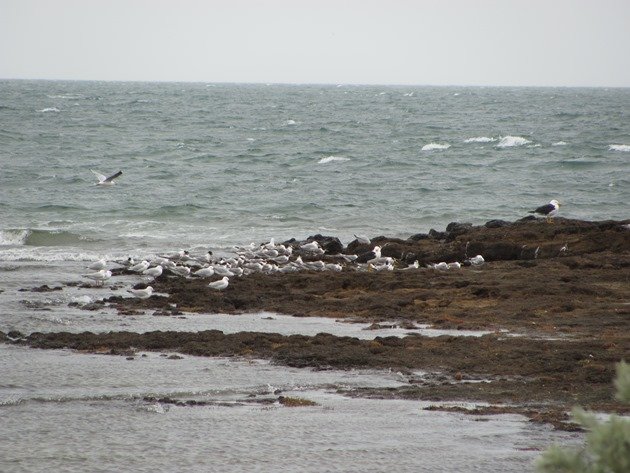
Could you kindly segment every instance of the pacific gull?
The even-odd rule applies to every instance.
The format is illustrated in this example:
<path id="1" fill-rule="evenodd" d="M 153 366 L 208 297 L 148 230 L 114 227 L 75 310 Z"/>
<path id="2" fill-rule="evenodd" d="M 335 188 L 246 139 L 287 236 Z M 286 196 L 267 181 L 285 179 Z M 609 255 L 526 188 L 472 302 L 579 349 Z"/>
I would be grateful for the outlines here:
<path id="1" fill-rule="evenodd" d="M 560 204 L 557 200 L 553 199 L 547 204 L 541 206 L 533 210 L 528 212 L 531 213 L 540 214 L 538 215 L 546 216 L 548 224 L 552 222 L 552 218 L 556 216 L 559 210 Z"/>

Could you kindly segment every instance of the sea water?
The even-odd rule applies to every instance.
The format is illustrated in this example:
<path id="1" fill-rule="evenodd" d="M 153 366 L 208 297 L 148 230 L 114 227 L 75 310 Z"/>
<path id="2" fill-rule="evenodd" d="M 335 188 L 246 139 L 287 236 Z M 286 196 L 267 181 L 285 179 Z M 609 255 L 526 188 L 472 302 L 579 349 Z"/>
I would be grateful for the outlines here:
<path id="1" fill-rule="evenodd" d="M 138 282 L 136 278 L 116 278 L 119 286 L 89 289 L 64 285 L 82 281 L 88 263 L 102 257 L 115 261 L 186 249 L 199 256 L 210 250 L 228 254 L 233 246 L 321 234 L 337 236 L 346 244 L 357 234 L 403 238 L 457 221 L 479 224 L 491 219 L 515 220 L 554 198 L 561 202 L 560 216 L 598 220 L 630 217 L 630 89 L 522 88 L 151 83 L 0 81 L 0 330 L 39 331 L 206 329 L 273 331 L 310 334 L 313 330 L 356 336 L 377 336 L 333 321 L 288 321 L 279 314 L 252 314 L 241 320 L 215 314 L 162 321 L 147 314 L 125 318 L 106 310 L 86 311 L 81 306 Z M 316 372 L 272 366 L 265 362 L 187 358 L 172 360 L 153 353 L 130 361 L 124 358 L 19 348 L 0 345 L 0 431 L 0 471 L 266 471 L 521 471 L 529 469 L 539 450 L 552 440 L 570 444 L 581 438 L 530 424 L 518 416 L 499 416 L 488 419 L 423 411 L 421 402 L 353 399 L 337 393 L 338 387 L 393 386 L 402 381 L 385 372 Z M 317 406 L 291 409 L 252 401 L 278 390 L 314 400 Z M 201 407 L 181 407 L 144 400 L 154 395 L 201 398 L 209 403 Z M 106 175 L 123 170 L 114 187 L 97 186 L 93 169 Z M 21 292 L 45 284 L 65 289 L 47 293 Z"/>

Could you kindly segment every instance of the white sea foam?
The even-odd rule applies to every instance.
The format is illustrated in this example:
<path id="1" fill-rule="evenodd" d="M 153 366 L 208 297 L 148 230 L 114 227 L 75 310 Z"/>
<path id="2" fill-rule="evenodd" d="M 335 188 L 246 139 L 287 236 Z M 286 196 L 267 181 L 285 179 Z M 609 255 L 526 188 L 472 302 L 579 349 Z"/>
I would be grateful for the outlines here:
<path id="1" fill-rule="evenodd" d="M 289 119 L 290 120 L 286 120 L 284 123 L 285 126 L 289 126 L 296 125 L 296 121 L 295 120 Z"/>
<path id="2" fill-rule="evenodd" d="M 495 138 L 483 136 L 479 136 L 481 137 L 475 137 L 469 138 L 464 140 L 465 143 L 484 143 L 495 142 L 496 140 Z"/>
<path id="3" fill-rule="evenodd" d="M 503 148 L 520 146 L 525 145 L 531 143 L 531 141 L 519 136 L 506 136 L 501 138 L 499 142 L 496 146 L 499 148 Z"/>
<path id="4" fill-rule="evenodd" d="M 425 145 L 422 147 L 422 151 L 447 150 L 446 149 L 450 148 L 450 144 L 428 143 L 430 144 Z"/>
<path id="5" fill-rule="evenodd" d="M 0 246 L 9 245 L 24 245 L 30 233 L 30 230 L 0 230 Z"/>
<path id="6" fill-rule="evenodd" d="M 94 261 L 100 257 L 104 257 L 107 261 L 114 259 L 109 256 L 101 256 L 100 253 L 75 252 L 64 250 L 27 246 L 19 246 L 21 247 L 3 248 L 0 258 L 4 262 L 49 262 L 72 261 Z"/>
<path id="7" fill-rule="evenodd" d="M 321 158 L 318 162 L 318 164 L 324 164 L 338 161 L 336 162 L 348 161 L 349 159 L 350 158 L 334 156 L 330 156 L 323 158 Z"/>
<path id="8" fill-rule="evenodd" d="M 48 107 L 50 108 L 45 108 L 37 111 L 41 113 L 55 112 L 56 113 L 61 111 L 58 108 L 54 107 Z"/>
<path id="9" fill-rule="evenodd" d="M 559 141 L 554 143 L 553 142 L 552 146 L 563 146 L 567 145 L 567 143 L 563 141 Z"/>
<path id="10" fill-rule="evenodd" d="M 630 152 L 630 145 L 624 144 L 615 145 L 617 144 L 613 144 L 609 145 L 609 147 L 610 152 L 611 151 Z"/>
<path id="11" fill-rule="evenodd" d="M 54 99 L 72 99 L 77 100 L 75 99 L 80 99 L 82 96 L 78 94 L 61 94 L 57 95 L 47 95 L 47 97 Z"/>
<path id="12" fill-rule="evenodd" d="M 81 305 L 85 305 L 88 304 L 92 302 L 92 298 L 90 296 L 86 295 L 81 295 L 83 296 L 76 296 L 71 298 L 71 302 Z"/>

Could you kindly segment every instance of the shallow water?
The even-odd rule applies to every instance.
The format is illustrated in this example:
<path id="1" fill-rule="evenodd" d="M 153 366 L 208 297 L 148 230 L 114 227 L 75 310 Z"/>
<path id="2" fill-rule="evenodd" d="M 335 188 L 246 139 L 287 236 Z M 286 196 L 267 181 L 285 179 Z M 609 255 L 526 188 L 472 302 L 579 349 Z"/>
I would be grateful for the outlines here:
<path id="1" fill-rule="evenodd" d="M 129 361 L 122 357 L 0 346 L 2 365 L 19 363 L 23 368 L 0 381 L 0 403 L 5 441 L 0 444 L 0 466 L 3 472 L 76 471 L 314 471 L 458 471 L 528 471 L 540 450 L 552 441 L 578 443 L 579 435 L 553 432 L 547 427 L 533 424 L 517 414 L 483 417 L 421 410 L 427 403 L 409 401 L 348 398 L 335 393 L 336 388 L 401 386 L 404 382 L 398 374 L 368 370 L 336 371 L 317 371 L 274 366 L 259 360 L 239 361 L 190 357 L 173 360 L 152 352 Z M 282 395 L 312 400 L 317 406 L 289 408 L 272 401 L 279 391 Z M 147 396 L 168 396 L 175 399 L 207 401 L 209 405 L 184 407 L 143 399 Z"/>

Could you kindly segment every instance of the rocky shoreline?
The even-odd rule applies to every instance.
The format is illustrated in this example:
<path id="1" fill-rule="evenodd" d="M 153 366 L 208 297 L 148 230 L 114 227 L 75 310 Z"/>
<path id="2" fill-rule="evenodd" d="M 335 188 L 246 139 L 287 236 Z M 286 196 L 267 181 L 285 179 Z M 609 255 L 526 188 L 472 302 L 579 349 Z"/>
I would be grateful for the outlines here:
<path id="1" fill-rule="evenodd" d="M 320 242 L 324 255 L 302 255 L 304 261 L 321 261 L 325 264 L 344 264 L 340 271 L 257 272 L 246 276 L 230 278 L 230 285 L 221 292 L 208 287 L 209 279 L 182 277 L 166 272 L 151 283 L 158 294 L 145 299 L 122 297 L 114 292 L 101 303 L 117 308 L 121 315 L 146 312 L 159 316 L 217 312 L 232 314 L 265 310 L 301 317 L 317 316 L 406 327 L 425 324 L 440 328 L 490 330 L 494 333 L 480 337 L 384 337 L 368 340 L 322 334 L 313 337 L 243 332 L 229 335 L 215 330 L 193 333 L 171 332 L 83 334 L 60 333 L 0 334 L 0 340 L 40 348 L 69 348 L 91 352 L 119 354 L 133 357 L 135 351 L 166 351 L 198 356 L 237 356 L 269 359 L 278 364 L 319 369 L 373 368 L 398 370 L 409 382 L 404 388 L 355 390 L 350 395 L 417 399 L 433 401 L 476 401 L 499 405 L 484 412 L 520 412 L 537 421 L 551 422 L 560 428 L 572 428 L 565 422 L 566 412 L 574 405 L 610 412 L 628 412 L 613 396 L 614 363 L 630 357 L 630 220 L 591 222 L 556 218 L 553 224 L 529 218 L 514 222 L 492 221 L 482 226 L 453 223 L 443 232 L 415 235 L 406 240 L 377 237 L 368 245 L 353 241 L 345 248 L 336 238 L 317 235 L 307 240 Z M 374 245 L 382 247 L 382 256 L 392 258 L 394 269 L 380 271 L 365 264 Z M 462 262 L 479 253 L 486 263 L 444 270 L 426 266 L 442 262 Z M 287 241 L 298 252 L 305 242 Z M 414 375 L 417 370 L 429 373 L 425 376 Z M 405 269 L 418 260 L 418 268 Z"/>

